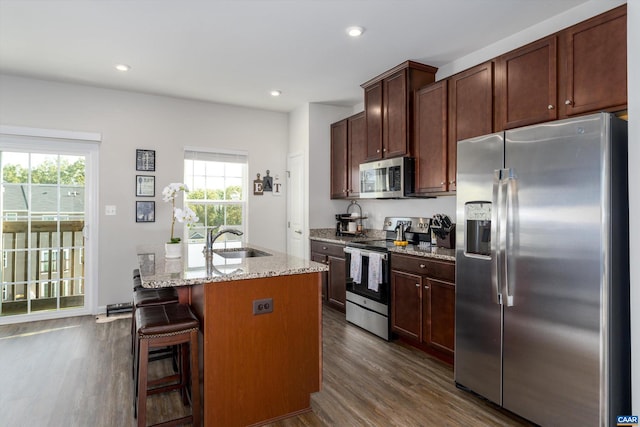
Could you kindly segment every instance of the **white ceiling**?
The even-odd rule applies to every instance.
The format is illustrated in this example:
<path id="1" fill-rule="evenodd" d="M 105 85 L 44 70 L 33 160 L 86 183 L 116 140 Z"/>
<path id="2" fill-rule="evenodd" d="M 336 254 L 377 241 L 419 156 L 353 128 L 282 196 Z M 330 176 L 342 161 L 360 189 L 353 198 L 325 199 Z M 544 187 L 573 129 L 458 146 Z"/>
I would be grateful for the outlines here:
<path id="1" fill-rule="evenodd" d="M 0 0 L 0 72 L 33 77 L 288 112 L 308 102 L 351 106 L 363 101 L 360 84 L 408 59 L 438 67 L 587 1 L 584 0 L 232 0 Z M 358 39 L 349 38 L 344 30 L 353 24 L 365 27 L 365 33 Z M 116 72 L 113 66 L 123 62 L 133 68 L 127 73 Z M 282 96 L 273 99 L 269 94 L 270 89 L 281 89 Z"/>

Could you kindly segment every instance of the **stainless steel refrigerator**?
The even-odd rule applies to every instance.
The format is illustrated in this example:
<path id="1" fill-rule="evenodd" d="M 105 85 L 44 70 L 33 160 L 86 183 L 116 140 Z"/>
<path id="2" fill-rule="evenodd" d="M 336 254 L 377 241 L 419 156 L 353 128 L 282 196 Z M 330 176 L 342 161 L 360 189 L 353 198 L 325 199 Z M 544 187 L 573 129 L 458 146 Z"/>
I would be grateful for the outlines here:
<path id="1" fill-rule="evenodd" d="M 630 357 L 627 144 L 627 123 L 606 112 L 587 116 L 525 127 L 458 142 L 457 188 L 455 381 L 458 386 L 476 393 L 522 417 L 543 426 L 614 426 L 616 415 L 630 414 Z"/>

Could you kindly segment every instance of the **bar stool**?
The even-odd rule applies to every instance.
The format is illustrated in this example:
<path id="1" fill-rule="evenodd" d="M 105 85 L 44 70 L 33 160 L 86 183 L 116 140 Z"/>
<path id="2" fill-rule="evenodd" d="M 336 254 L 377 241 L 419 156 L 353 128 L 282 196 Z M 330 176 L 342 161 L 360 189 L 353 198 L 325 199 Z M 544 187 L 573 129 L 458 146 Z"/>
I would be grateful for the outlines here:
<path id="1" fill-rule="evenodd" d="M 131 332 L 131 352 L 134 353 L 136 328 L 135 319 L 136 319 L 135 312 L 138 307 L 156 305 L 160 305 L 178 303 L 179 299 L 178 293 L 176 289 L 172 287 L 166 288 L 143 288 L 139 269 L 133 269 L 133 298 Z"/>
<path id="2" fill-rule="evenodd" d="M 199 322 L 187 304 L 168 304 L 154 306 L 140 307 L 136 310 L 137 336 L 136 354 L 135 358 L 137 362 L 136 377 L 136 395 L 134 405 L 134 415 L 137 416 L 138 426 L 146 426 L 146 402 L 149 395 L 180 389 L 184 403 L 188 404 L 188 388 L 191 392 L 191 415 L 168 421 L 155 425 L 177 425 L 190 422 L 195 426 L 200 426 L 200 396 L 198 354 L 198 338 Z M 181 353 L 181 364 L 178 374 L 151 381 L 147 380 L 148 370 L 149 354 L 152 349 L 180 345 Z M 148 387 L 160 385 L 154 388 Z"/>

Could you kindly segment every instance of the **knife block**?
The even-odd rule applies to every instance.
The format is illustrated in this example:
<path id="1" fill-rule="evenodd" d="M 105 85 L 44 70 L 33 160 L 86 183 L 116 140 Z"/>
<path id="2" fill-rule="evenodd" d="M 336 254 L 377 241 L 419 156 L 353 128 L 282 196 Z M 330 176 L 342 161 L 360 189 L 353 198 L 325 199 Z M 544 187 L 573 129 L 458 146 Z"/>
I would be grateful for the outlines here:
<path id="1" fill-rule="evenodd" d="M 451 231 L 447 234 L 445 238 L 441 238 L 438 236 L 436 236 L 436 246 L 439 247 L 451 249 L 455 249 L 455 236 L 456 232 L 455 228 L 455 224 L 453 225 L 452 226 Z"/>

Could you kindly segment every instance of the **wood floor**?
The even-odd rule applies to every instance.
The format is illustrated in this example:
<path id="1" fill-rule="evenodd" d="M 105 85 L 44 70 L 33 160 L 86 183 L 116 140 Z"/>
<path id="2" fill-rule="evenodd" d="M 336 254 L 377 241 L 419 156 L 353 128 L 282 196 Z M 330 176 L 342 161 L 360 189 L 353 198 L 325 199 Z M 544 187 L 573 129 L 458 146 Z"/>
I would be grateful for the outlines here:
<path id="1" fill-rule="evenodd" d="M 0 423 L 3 427 L 62 426 L 135 426 L 133 417 L 129 319 L 97 324 L 92 316 L 57 320 L 34 322 L 0 327 Z M 312 412 L 269 424 L 273 427 L 306 426 L 518 426 L 529 424 L 464 391 L 457 389 L 453 382 L 453 369 L 442 362 L 410 347 L 384 341 L 344 321 L 344 315 L 325 308 L 323 312 L 323 390 L 312 397 Z M 148 398 L 149 424 L 189 412 L 182 405 L 177 392 Z M 162 362 L 152 364 L 156 376 L 169 366 Z"/>

